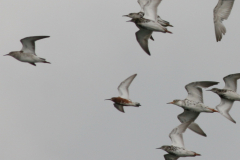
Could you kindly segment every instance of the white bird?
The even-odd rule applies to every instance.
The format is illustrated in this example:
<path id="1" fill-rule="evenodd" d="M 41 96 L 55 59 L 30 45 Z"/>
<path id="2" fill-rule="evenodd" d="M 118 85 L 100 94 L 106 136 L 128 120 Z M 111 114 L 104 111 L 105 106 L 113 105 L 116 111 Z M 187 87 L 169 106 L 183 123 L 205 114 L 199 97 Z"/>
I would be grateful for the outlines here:
<path id="1" fill-rule="evenodd" d="M 111 99 L 107 99 L 105 100 L 110 100 L 114 102 L 114 104 L 115 108 L 122 112 L 124 112 L 123 106 L 132 106 L 137 107 L 141 106 L 140 103 L 136 102 L 132 102 L 129 98 L 129 93 L 128 89 L 130 85 L 133 80 L 137 75 L 138 74 L 135 74 L 131 76 L 127 78 L 127 79 L 120 83 L 119 87 L 118 85 L 118 89 L 120 96 L 118 97 L 112 97 Z"/>
<path id="2" fill-rule="evenodd" d="M 184 110 L 184 112 L 178 115 L 178 119 L 183 123 L 185 122 L 192 121 L 188 128 L 197 133 L 203 136 L 207 136 L 199 126 L 198 124 L 194 123 L 194 122 L 201 112 L 205 112 L 209 113 L 218 112 L 214 109 L 210 108 L 204 104 L 203 103 L 203 99 L 202 88 L 205 88 L 218 84 L 218 82 L 208 81 L 199 81 L 197 82 L 193 82 L 186 85 L 185 88 L 187 90 L 188 94 L 187 98 L 183 100 L 179 100 L 177 99 L 172 102 L 168 103 L 169 104 L 173 104 L 183 108 Z"/>
<path id="3" fill-rule="evenodd" d="M 140 17 L 140 19 L 137 23 L 144 28 L 149 30 L 157 32 L 160 32 L 167 33 L 165 32 L 172 33 L 167 30 L 167 29 L 157 22 L 158 18 L 157 11 L 157 9 L 159 5 L 162 0 L 148 0 L 146 4 L 143 6 L 144 14 L 143 19 L 142 21 Z"/>
<path id="4" fill-rule="evenodd" d="M 201 155 L 195 152 L 185 149 L 184 144 L 182 133 L 184 133 L 189 125 L 190 125 L 192 121 L 190 121 L 188 122 L 182 123 L 182 124 L 173 129 L 169 135 L 170 138 L 172 142 L 171 146 L 167 145 L 163 145 L 162 147 L 156 149 L 161 149 L 169 153 L 169 154 L 164 155 L 165 159 L 166 160 L 176 160 L 180 157 L 192 157 L 199 156 Z"/>
<path id="5" fill-rule="evenodd" d="M 124 16 L 136 19 L 137 18 L 143 18 L 144 16 L 144 6 L 152 0 L 138 0 L 138 2 L 141 8 L 141 11 L 137 13 L 129 13 L 128 15 L 124 15 Z M 161 18 L 158 14 L 157 18 L 157 22 L 163 26 L 166 27 L 170 26 L 168 27 L 173 27 L 169 22 L 162 19 Z"/>
<path id="6" fill-rule="evenodd" d="M 166 29 L 168 28 L 166 28 L 160 24 L 158 22 L 157 8 L 161 1 L 162 0 L 148 0 L 148 1 L 144 1 L 144 5 L 145 4 L 143 7 L 144 12 L 144 16 L 141 18 L 131 18 L 133 19 L 128 22 L 134 22 L 136 25 L 140 30 L 137 32 L 136 33 L 136 38 L 138 42 L 144 51 L 149 55 L 150 55 L 150 52 L 148 46 L 148 39 L 151 38 L 152 33 L 153 31 L 157 32 L 170 33 L 172 33 Z M 146 2 L 146 5 L 145 3 Z"/>
<path id="7" fill-rule="evenodd" d="M 234 101 L 240 101 L 240 96 L 237 92 L 236 94 L 237 88 L 237 80 L 240 79 L 240 73 L 236 73 L 238 74 L 231 74 L 223 78 L 224 82 L 225 82 L 225 86 L 223 89 L 213 88 L 210 90 L 207 91 L 211 91 L 217 94 L 218 94 L 221 99 L 221 103 L 220 104 L 216 106 L 216 108 L 219 112 L 220 113 L 225 117 L 231 121 L 235 123 L 237 122 L 230 116 L 229 112 L 233 105 Z"/>
<path id="8" fill-rule="evenodd" d="M 43 58 L 38 57 L 35 52 L 35 41 L 45 38 L 51 37 L 49 36 L 35 36 L 31 37 L 27 37 L 20 40 L 23 46 L 21 51 L 14 51 L 9 53 L 4 56 L 11 56 L 18 60 L 22 62 L 26 62 L 32 65 L 36 66 L 35 62 L 36 63 L 40 63 L 38 62 L 45 63 L 51 63 L 49 62 L 48 62 Z"/>
<path id="9" fill-rule="evenodd" d="M 234 0 L 219 0 L 218 3 L 214 9 L 214 24 L 215 28 L 216 42 L 221 41 L 222 37 L 222 35 L 225 35 L 226 31 L 226 29 L 224 25 L 222 23 L 223 20 L 227 20 L 231 12 L 234 2 Z"/>

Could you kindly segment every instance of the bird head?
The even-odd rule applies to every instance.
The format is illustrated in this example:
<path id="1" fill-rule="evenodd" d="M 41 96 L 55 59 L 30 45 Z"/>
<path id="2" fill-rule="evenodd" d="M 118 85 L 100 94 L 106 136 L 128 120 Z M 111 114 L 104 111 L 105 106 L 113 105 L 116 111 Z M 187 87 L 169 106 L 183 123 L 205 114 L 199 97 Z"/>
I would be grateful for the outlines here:
<path id="1" fill-rule="evenodd" d="M 155 149 L 161 149 L 165 151 L 167 151 L 169 147 L 170 146 L 164 145 L 161 147 Z"/>
<path id="2" fill-rule="evenodd" d="M 127 15 L 122 15 L 125 17 L 134 18 L 132 19 L 142 18 L 143 16 L 142 12 L 138 12 L 140 13 L 130 13 Z"/>
<path id="3" fill-rule="evenodd" d="M 216 88 L 213 88 L 209 90 L 205 90 L 207 91 L 211 91 L 215 93 L 218 93 L 216 92 L 220 89 Z"/>
<path id="4" fill-rule="evenodd" d="M 180 106 L 182 105 L 182 101 L 178 99 L 173 100 L 172 102 L 166 103 L 168 104 L 172 104 Z"/>
<path id="5" fill-rule="evenodd" d="M 3 56 L 12 56 L 13 57 L 15 53 L 16 52 L 10 52 L 10 53 Z"/>

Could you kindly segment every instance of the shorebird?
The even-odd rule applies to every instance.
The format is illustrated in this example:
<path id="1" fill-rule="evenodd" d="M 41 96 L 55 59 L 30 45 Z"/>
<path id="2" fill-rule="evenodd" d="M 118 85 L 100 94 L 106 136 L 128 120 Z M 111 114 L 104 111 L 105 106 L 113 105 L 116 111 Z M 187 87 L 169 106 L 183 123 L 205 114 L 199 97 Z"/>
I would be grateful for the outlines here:
<path id="1" fill-rule="evenodd" d="M 222 23 L 223 20 L 227 20 L 231 12 L 234 2 L 234 0 L 219 0 L 218 3 L 214 9 L 214 24 L 215 28 L 216 42 L 221 41 L 222 37 L 222 35 L 225 35 L 226 31 L 226 29 L 224 25 Z"/>
<path id="2" fill-rule="evenodd" d="M 49 63 L 50 65 L 50 62 L 48 62 L 43 58 L 38 57 L 35 52 L 35 41 L 45 38 L 51 37 L 49 36 L 34 36 L 30 37 L 27 37 L 20 40 L 23 46 L 21 51 L 14 51 L 7 54 L 3 56 L 11 56 L 18 60 L 22 62 L 26 62 L 32 65 L 36 66 L 35 62 L 36 63 L 40 63 L 38 62 L 45 63 Z"/>
<path id="3" fill-rule="evenodd" d="M 138 2 L 141 8 L 141 11 L 137 13 L 129 13 L 128 15 L 124 15 L 124 16 L 135 19 L 142 18 L 144 17 L 144 6 L 152 0 L 138 0 Z M 162 20 L 160 16 L 158 14 L 157 18 L 157 22 L 163 26 L 166 27 L 170 26 L 168 27 L 173 27 L 168 21 Z"/>
<path id="4" fill-rule="evenodd" d="M 129 98 L 129 93 L 128 89 L 130 85 L 133 80 L 137 75 L 138 74 L 135 74 L 131 76 L 127 78 L 127 79 L 120 83 L 119 87 L 118 85 L 118 89 L 120 96 L 118 97 L 112 97 L 111 99 L 107 99 L 105 100 L 110 100 L 114 102 L 114 104 L 115 108 L 122 112 L 124 112 L 124 110 L 123 106 L 132 106 L 137 107 L 141 106 L 140 103 L 136 102 L 132 102 Z"/>
<path id="5" fill-rule="evenodd" d="M 182 124 L 173 129 L 169 135 L 170 138 L 172 142 L 171 146 L 167 145 L 163 145 L 162 147 L 156 149 L 161 149 L 169 153 L 164 155 L 165 160 L 176 160 L 180 157 L 190 157 L 201 156 L 201 155 L 195 152 L 185 149 L 184 144 L 182 133 L 184 133 L 189 125 L 190 125 L 192 121 L 187 122 L 183 123 Z"/>
<path id="6" fill-rule="evenodd" d="M 199 126 L 198 124 L 194 123 L 194 122 L 201 112 L 205 112 L 210 113 L 217 112 L 217 110 L 210 108 L 204 104 L 203 103 L 203 99 L 202 88 L 206 88 L 217 84 L 220 82 L 206 81 L 196 81 L 198 82 L 193 82 L 186 85 L 185 88 L 187 90 L 188 94 L 187 98 L 183 100 L 179 100 L 177 99 L 172 102 L 166 104 L 173 104 L 183 108 L 184 110 L 184 112 L 178 115 L 178 119 L 183 123 L 185 122 L 192 121 L 192 122 L 188 127 L 188 128 L 197 133 L 203 136 L 207 136 Z"/>
<path id="7" fill-rule="evenodd" d="M 225 86 L 223 89 L 213 88 L 210 90 L 207 91 L 211 91 L 217 94 L 218 94 L 221 99 L 221 103 L 220 104 L 216 106 L 216 108 L 219 112 L 220 113 L 225 117 L 234 123 L 236 123 L 236 121 L 230 116 L 229 112 L 233 105 L 234 101 L 240 101 L 240 96 L 237 92 L 236 94 L 237 86 L 237 80 L 240 79 L 240 73 L 236 73 L 238 74 L 231 74 L 223 78 L 224 82 L 225 82 Z"/>
<path id="8" fill-rule="evenodd" d="M 162 0 L 143 0 L 145 1 L 140 1 L 139 3 L 142 9 L 141 12 L 137 13 L 131 13 L 128 15 L 124 15 L 133 19 L 127 22 L 134 22 L 139 29 L 139 31 L 135 33 L 137 41 L 145 52 L 149 55 L 151 55 L 148 46 L 148 39 L 152 37 L 152 33 L 153 31 L 157 32 L 170 33 L 172 33 L 166 29 L 168 28 L 166 28 L 159 23 L 157 22 L 161 22 L 162 24 L 163 20 L 157 15 L 157 8 L 161 1 Z M 143 18 L 142 16 L 143 14 Z"/>

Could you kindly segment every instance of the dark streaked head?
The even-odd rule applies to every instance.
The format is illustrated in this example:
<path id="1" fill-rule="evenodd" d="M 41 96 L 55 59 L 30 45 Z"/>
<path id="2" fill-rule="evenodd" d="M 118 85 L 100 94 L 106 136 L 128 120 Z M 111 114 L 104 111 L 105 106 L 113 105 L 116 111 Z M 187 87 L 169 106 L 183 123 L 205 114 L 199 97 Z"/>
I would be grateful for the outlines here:
<path id="1" fill-rule="evenodd" d="M 213 88 L 209 90 L 205 90 L 207 91 L 211 91 L 215 93 L 217 93 L 219 89 L 217 88 Z"/>
<path id="2" fill-rule="evenodd" d="M 170 148 L 168 147 L 170 146 L 164 145 L 161 147 L 155 149 L 161 149 L 165 151 L 166 151 Z"/>
<path id="3" fill-rule="evenodd" d="M 138 13 L 129 13 L 128 15 L 124 15 L 122 16 L 127 17 L 135 19 L 142 18 L 143 16 L 144 15 L 140 12 Z"/>
<path id="4" fill-rule="evenodd" d="M 14 57 L 16 54 L 16 52 L 12 51 L 14 52 L 10 52 L 9 54 L 3 55 L 6 56 L 10 56 Z"/>

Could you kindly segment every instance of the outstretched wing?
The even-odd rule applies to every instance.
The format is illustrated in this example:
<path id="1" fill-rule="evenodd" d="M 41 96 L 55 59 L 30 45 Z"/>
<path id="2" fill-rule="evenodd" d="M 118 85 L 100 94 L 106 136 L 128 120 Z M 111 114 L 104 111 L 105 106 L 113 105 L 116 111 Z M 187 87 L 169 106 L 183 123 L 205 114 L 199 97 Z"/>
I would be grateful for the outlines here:
<path id="1" fill-rule="evenodd" d="M 133 80 L 137 75 L 138 74 L 135 74 L 129 77 L 125 80 L 122 82 L 121 83 L 118 87 L 118 92 L 119 90 L 120 97 L 127 99 L 129 99 L 129 93 L 128 89 L 130 85 Z"/>
<path id="2" fill-rule="evenodd" d="M 114 103 L 115 108 L 121 112 L 125 113 L 124 112 L 124 110 L 123 106 L 118 104 Z"/>
<path id="3" fill-rule="evenodd" d="M 187 89 L 188 95 L 186 99 L 191 100 L 196 102 L 200 102 L 203 103 L 203 98 L 201 86 L 203 88 L 207 88 L 214 85 L 218 84 L 220 82 L 206 81 L 197 81 L 199 82 L 195 82 L 189 83 L 189 84 L 185 86 L 186 91 Z"/>
<path id="4" fill-rule="evenodd" d="M 148 41 L 151 36 L 153 31 L 148 30 L 144 29 L 140 29 L 137 33 L 136 31 L 136 38 L 139 44 L 145 52 L 149 55 L 151 55 L 148 47 Z"/>
<path id="5" fill-rule="evenodd" d="M 198 116 L 199 116 L 200 112 L 195 112 L 187 110 L 184 110 L 184 112 L 178 115 L 178 119 L 183 123 L 191 121 L 195 121 Z M 196 133 L 198 134 L 206 137 L 206 135 L 202 129 L 201 129 L 197 123 L 193 122 L 187 127 Z"/>
<path id="6" fill-rule="evenodd" d="M 138 0 L 138 2 L 141 8 L 141 11 L 139 12 L 144 12 L 144 7 L 147 3 L 149 0 Z"/>
<path id="7" fill-rule="evenodd" d="M 182 124 L 173 129 L 169 135 L 170 139 L 172 140 L 172 144 L 173 146 L 182 147 L 184 148 L 184 145 L 182 133 L 184 133 L 187 128 L 192 122 L 193 121 L 189 121 L 189 122 L 182 123 Z"/>
<path id="8" fill-rule="evenodd" d="M 215 28 L 216 42 L 221 41 L 222 37 L 222 33 L 224 35 L 226 33 L 226 29 L 224 25 L 222 23 L 223 20 L 227 20 L 227 19 L 229 16 L 231 12 L 234 2 L 234 0 L 219 0 L 219 2 L 218 3 L 214 9 L 214 24 Z"/>
<path id="9" fill-rule="evenodd" d="M 232 106 L 234 102 L 235 101 L 232 101 L 227 99 L 221 98 L 221 103 L 216 107 L 220 114 L 221 114 L 228 119 L 234 123 L 236 123 L 236 121 L 230 116 L 229 112 L 232 107 Z"/>
<path id="10" fill-rule="evenodd" d="M 25 53 L 30 53 L 36 55 L 35 52 L 35 41 L 45 38 L 51 37 L 49 36 L 33 36 L 31 37 L 27 37 L 20 40 L 23 46 L 21 51 L 23 51 Z"/>
<path id="11" fill-rule="evenodd" d="M 157 21 L 157 8 L 160 3 L 162 0 L 148 0 L 148 1 L 144 6 L 144 10 L 143 8 L 144 12 L 144 17 L 145 19 L 149 19 L 155 21 Z"/>
<path id="12" fill-rule="evenodd" d="M 237 81 L 240 77 L 240 73 L 235 73 L 237 74 L 231 74 L 223 78 L 224 82 L 225 82 L 225 86 L 224 89 L 226 89 L 231 90 L 236 92 L 237 88 Z"/>
<path id="13" fill-rule="evenodd" d="M 176 160 L 180 157 L 170 154 L 165 154 L 164 156 L 165 160 Z"/>

